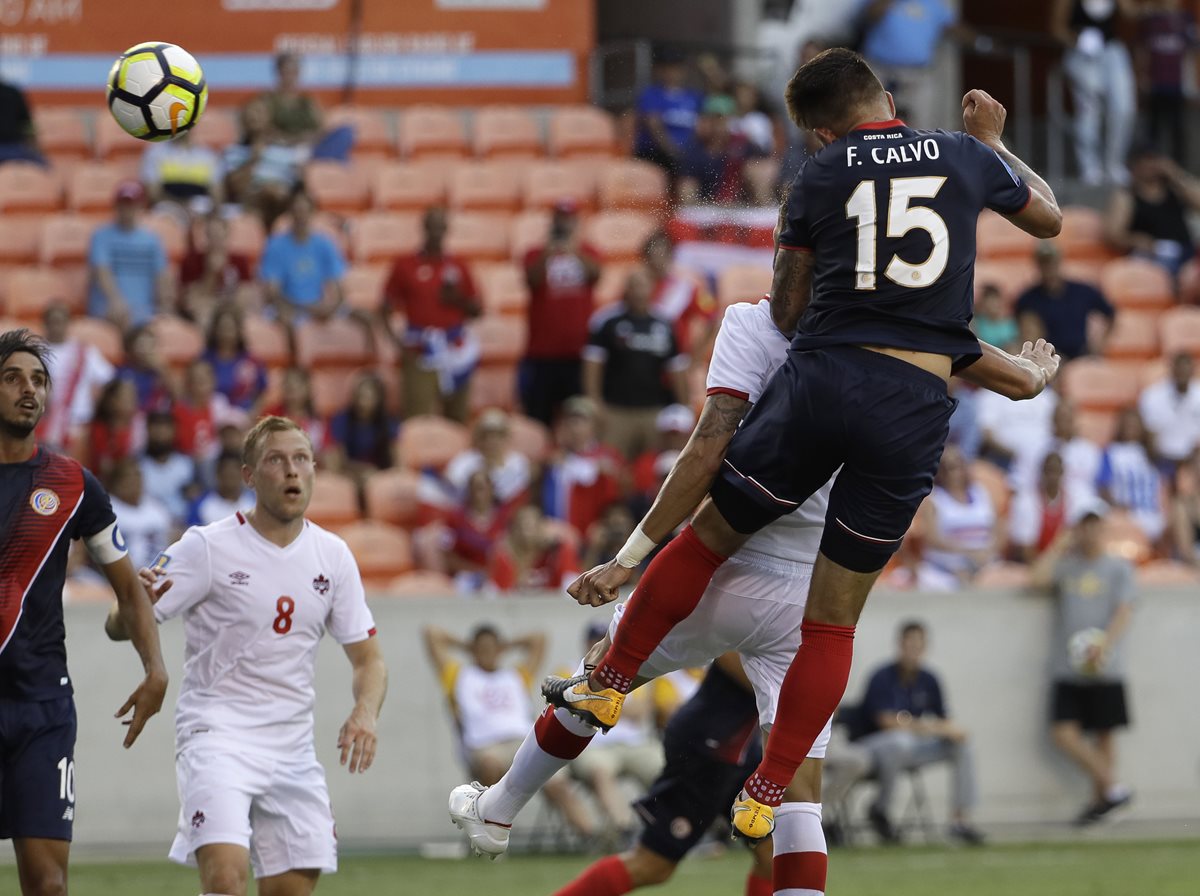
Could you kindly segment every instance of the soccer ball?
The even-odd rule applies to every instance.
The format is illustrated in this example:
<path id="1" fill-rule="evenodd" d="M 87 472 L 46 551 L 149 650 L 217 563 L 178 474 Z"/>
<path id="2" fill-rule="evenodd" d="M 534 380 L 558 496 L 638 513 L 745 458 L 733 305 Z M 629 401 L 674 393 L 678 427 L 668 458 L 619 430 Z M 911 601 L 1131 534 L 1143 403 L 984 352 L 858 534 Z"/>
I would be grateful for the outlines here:
<path id="1" fill-rule="evenodd" d="M 107 101 L 111 113 L 123 130 L 139 139 L 151 141 L 169 140 L 191 129 L 203 114 L 207 100 L 207 87 L 203 73 L 195 58 L 181 47 L 172 44 L 154 41 L 139 44 L 125 51 L 114 63 L 107 79 Z"/>
<path id="2" fill-rule="evenodd" d="M 1068 653 L 1071 666 L 1078 674 L 1086 676 L 1096 676 L 1103 670 L 1089 659 L 1089 653 L 1092 648 L 1103 648 L 1107 642 L 1107 634 L 1100 628 L 1086 628 L 1074 633 L 1068 640 Z"/>

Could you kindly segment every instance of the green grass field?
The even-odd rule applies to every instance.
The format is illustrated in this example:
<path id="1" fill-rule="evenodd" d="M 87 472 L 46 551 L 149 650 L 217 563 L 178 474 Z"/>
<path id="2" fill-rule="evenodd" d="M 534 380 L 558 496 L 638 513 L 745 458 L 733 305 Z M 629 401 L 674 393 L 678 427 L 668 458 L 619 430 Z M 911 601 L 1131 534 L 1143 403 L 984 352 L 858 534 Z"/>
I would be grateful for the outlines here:
<path id="1" fill-rule="evenodd" d="M 828 892 L 834 896 L 1072 896 L 1196 896 L 1200 882 L 1200 844 L 1193 842 L 1061 843 L 993 846 L 975 850 L 950 848 L 842 849 L 833 853 Z M 493 864 L 475 860 L 429 860 L 413 857 L 363 856 L 344 856 L 340 873 L 322 880 L 318 893 L 329 896 L 549 896 L 592 860 L 585 857 L 515 857 Z M 191 896 L 198 891 L 195 873 L 161 861 L 133 863 L 77 863 L 71 870 L 71 891 L 79 896 Z M 741 896 L 748 860 L 737 848 L 723 855 L 686 861 L 670 884 L 645 892 L 668 896 Z M 11 865 L 0 868 L 0 894 L 17 894 L 15 869 Z"/>

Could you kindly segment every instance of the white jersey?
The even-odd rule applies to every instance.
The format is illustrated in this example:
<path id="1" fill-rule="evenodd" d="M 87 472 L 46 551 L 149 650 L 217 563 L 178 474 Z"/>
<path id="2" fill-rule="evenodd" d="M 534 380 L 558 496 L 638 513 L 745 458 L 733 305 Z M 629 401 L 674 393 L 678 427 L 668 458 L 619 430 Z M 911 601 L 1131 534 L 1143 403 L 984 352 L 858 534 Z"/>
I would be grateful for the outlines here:
<path id="1" fill-rule="evenodd" d="M 989 494 L 986 489 L 977 483 L 973 483 L 968 486 L 966 502 L 961 502 L 942 487 L 935 487 L 930 496 L 936 515 L 937 534 L 946 542 L 955 546 L 961 551 L 979 551 L 991 547 L 996 519 L 996 513 Z M 953 573 L 966 572 L 972 563 L 963 553 L 927 548 L 924 559 L 935 566 Z"/>
<path id="2" fill-rule="evenodd" d="M 528 732 L 533 712 L 529 692 L 531 683 L 522 672 L 512 668 L 500 668 L 489 672 L 473 664 L 456 665 L 447 668 L 444 685 L 449 695 L 460 729 L 463 746 L 470 751 L 511 740 L 522 740 Z"/>
<path id="3" fill-rule="evenodd" d="M 741 303 L 728 306 L 716 338 L 707 377 L 707 394 L 728 394 L 756 403 L 774 373 L 787 357 L 790 342 L 776 327 L 771 317 L 769 300 L 764 299 L 755 304 Z M 735 556 L 752 561 L 757 556 L 770 560 L 809 563 L 814 563 L 821 542 L 832 479 L 798 508 L 753 534 Z"/>
<path id="4" fill-rule="evenodd" d="M 176 749 L 200 734 L 235 740 L 241 749 L 295 755 L 313 752 L 314 663 L 319 642 L 326 629 L 341 644 L 357 643 L 375 634 L 358 569 L 349 549 L 343 540 L 306 520 L 300 535 L 285 548 L 268 541 L 239 513 L 207 526 L 190 528 L 160 559 L 173 585 L 153 608 L 159 623 L 182 614 L 185 636 L 184 676 L 176 709 Z"/>

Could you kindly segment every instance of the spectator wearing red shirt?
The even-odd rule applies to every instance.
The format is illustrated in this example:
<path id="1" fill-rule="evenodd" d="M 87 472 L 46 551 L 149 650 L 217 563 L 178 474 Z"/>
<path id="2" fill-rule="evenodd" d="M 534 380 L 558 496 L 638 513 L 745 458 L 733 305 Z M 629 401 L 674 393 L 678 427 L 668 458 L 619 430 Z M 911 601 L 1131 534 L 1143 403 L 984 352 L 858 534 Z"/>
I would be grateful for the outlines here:
<path id="1" fill-rule="evenodd" d="M 718 305 L 712 294 L 693 278 L 674 273 L 674 242 L 665 231 L 656 231 L 647 238 L 642 248 L 643 261 L 653 280 L 652 309 L 654 313 L 672 323 L 680 350 L 690 355 L 695 363 L 706 363 L 716 334 Z"/>
<path id="2" fill-rule="evenodd" d="M 601 273 L 598 253 L 578 240 L 578 208 L 574 200 L 561 200 L 554 207 L 548 244 L 527 252 L 524 261 L 525 276 L 530 290 L 527 349 L 520 372 L 521 400 L 527 415 L 550 426 L 561 403 L 582 391 L 581 354 L 588 337 L 588 322 L 594 310 L 594 287 Z"/>
<path id="3" fill-rule="evenodd" d="M 557 454 L 547 467 L 542 488 L 542 509 L 547 516 L 567 522 L 582 535 L 601 517 L 606 508 L 621 498 L 621 484 L 619 476 L 623 461 L 613 449 L 600 443 L 597 437 L 598 409 L 594 402 L 583 396 L 575 396 L 564 403 L 556 433 L 558 446 Z"/>
<path id="4" fill-rule="evenodd" d="M 303 367 L 289 367 L 284 371 L 281 388 L 281 396 L 279 401 L 264 409 L 263 414 L 288 418 L 297 423 L 308 436 L 318 457 L 328 446 L 328 436 L 326 424 L 316 413 L 312 393 L 310 376 Z"/>
<path id="5" fill-rule="evenodd" d="M 116 378 L 105 385 L 97 400 L 94 415 L 88 430 L 86 466 L 102 481 L 110 474 L 118 462 L 138 455 L 145 445 L 145 430 L 144 417 L 138 406 L 136 385 L 129 379 Z"/>
<path id="6" fill-rule="evenodd" d="M 479 346 L 465 326 L 468 319 L 479 316 L 482 311 L 476 288 L 466 263 L 444 251 L 447 222 L 445 209 L 435 207 L 426 211 L 423 222 L 425 236 L 422 249 L 415 254 L 396 259 L 385 287 L 385 320 L 390 330 L 390 312 L 401 312 L 406 320 L 403 336 L 393 335 L 403 351 L 404 412 L 406 416 L 438 413 L 463 423 L 468 417 L 469 380 L 478 360 Z"/>
<path id="7" fill-rule="evenodd" d="M 511 516 L 510 510 L 499 503 L 489 476 L 482 468 L 470 476 L 465 491 L 463 503 L 452 512 L 445 525 L 446 532 L 445 543 L 447 571 L 454 575 L 459 590 L 477 592 L 487 580 L 495 546 L 504 533 Z"/>
<path id="8" fill-rule="evenodd" d="M 1068 514 L 1069 498 L 1062 455 L 1051 452 L 1043 459 L 1040 477 L 1035 487 L 1019 490 L 1013 499 L 1009 515 L 1009 535 L 1013 550 L 1018 560 L 1030 564 L 1049 547 L 1063 528 Z"/>
<path id="9" fill-rule="evenodd" d="M 204 239 L 199 242 L 191 235 L 187 252 L 180 264 L 179 273 L 183 312 L 193 320 L 202 324 L 207 321 L 219 304 L 233 299 L 240 284 L 254 282 L 251 260 L 246 255 L 229 251 L 229 225 L 219 211 L 214 210 L 205 218 Z"/>
<path id="10" fill-rule="evenodd" d="M 695 425 L 695 416 L 691 409 L 680 404 L 666 406 L 658 415 L 656 425 L 659 436 L 657 445 L 639 455 L 633 463 L 632 470 L 634 489 L 640 499 L 646 501 L 646 509 L 657 494 L 663 478 L 658 471 L 663 468 L 670 469 L 679 453 L 686 444 Z"/>
<path id="11" fill-rule="evenodd" d="M 218 429 L 227 424 L 240 425 L 245 422 L 246 414 L 232 405 L 216 388 L 216 379 L 211 365 L 203 359 L 196 359 L 187 367 L 182 393 L 172 408 L 176 423 L 176 447 L 181 453 L 191 456 L 204 471 L 210 474 L 220 449 Z M 206 481 L 210 481 L 210 476 L 205 476 Z"/>
<path id="12" fill-rule="evenodd" d="M 508 526 L 505 536 L 498 542 L 492 555 L 489 574 L 492 584 L 501 591 L 561 589 L 579 574 L 579 563 L 575 547 L 550 529 L 538 508 L 527 504 L 515 512 Z"/>

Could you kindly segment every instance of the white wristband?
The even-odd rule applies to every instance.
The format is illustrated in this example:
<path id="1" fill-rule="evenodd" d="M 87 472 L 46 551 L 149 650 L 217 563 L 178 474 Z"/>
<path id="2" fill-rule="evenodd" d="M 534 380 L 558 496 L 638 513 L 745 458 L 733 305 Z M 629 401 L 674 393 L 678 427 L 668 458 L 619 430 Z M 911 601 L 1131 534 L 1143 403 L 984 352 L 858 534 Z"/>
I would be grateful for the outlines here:
<path id="1" fill-rule="evenodd" d="M 639 524 L 615 558 L 618 565 L 624 568 L 633 569 L 640 565 L 649 553 L 657 546 L 655 542 L 645 535 L 640 524 Z"/>

